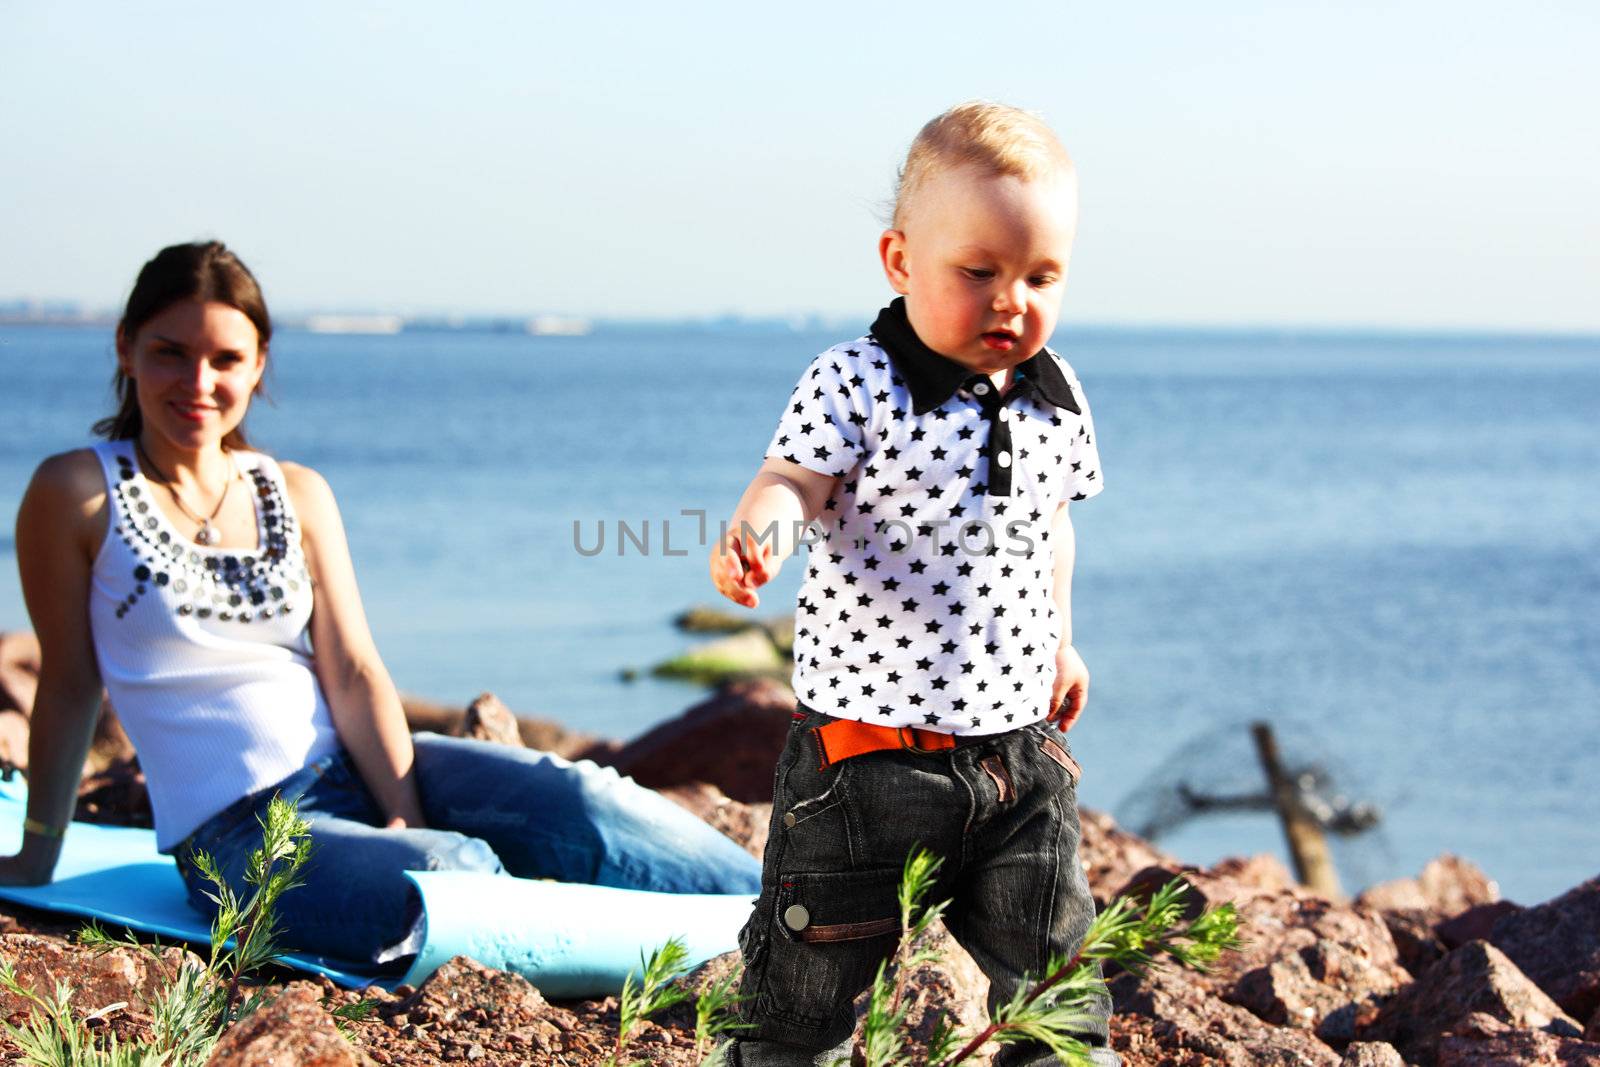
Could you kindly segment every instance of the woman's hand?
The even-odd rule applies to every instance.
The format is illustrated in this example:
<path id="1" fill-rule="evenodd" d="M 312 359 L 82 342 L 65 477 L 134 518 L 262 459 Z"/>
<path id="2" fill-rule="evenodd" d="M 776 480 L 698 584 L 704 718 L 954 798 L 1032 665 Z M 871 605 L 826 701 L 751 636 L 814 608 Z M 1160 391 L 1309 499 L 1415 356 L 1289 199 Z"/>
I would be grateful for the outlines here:
<path id="1" fill-rule="evenodd" d="M 1047 719 L 1062 732 L 1070 730 L 1086 706 L 1090 674 L 1076 650 L 1071 644 L 1061 644 L 1056 656 L 1056 670 L 1051 699 L 1051 707 Z"/>

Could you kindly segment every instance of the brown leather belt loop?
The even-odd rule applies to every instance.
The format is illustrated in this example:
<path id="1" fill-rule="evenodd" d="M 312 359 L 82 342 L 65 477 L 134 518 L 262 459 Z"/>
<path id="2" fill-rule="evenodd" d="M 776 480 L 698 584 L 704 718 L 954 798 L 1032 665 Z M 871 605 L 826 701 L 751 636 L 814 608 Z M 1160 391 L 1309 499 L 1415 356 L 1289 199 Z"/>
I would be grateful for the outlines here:
<path id="1" fill-rule="evenodd" d="M 844 719 L 831 719 L 827 724 L 813 728 L 820 759 L 820 769 L 853 757 L 887 749 L 902 749 L 923 753 L 948 751 L 957 747 L 954 735 L 912 727 L 893 728 Z"/>

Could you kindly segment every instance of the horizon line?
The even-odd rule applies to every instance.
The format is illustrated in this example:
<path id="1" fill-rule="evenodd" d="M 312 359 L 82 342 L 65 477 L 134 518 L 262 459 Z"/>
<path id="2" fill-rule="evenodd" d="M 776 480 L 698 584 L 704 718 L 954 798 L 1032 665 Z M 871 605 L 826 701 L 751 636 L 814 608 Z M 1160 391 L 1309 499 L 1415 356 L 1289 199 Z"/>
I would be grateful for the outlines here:
<path id="1" fill-rule="evenodd" d="M 726 311 L 678 315 L 585 315 L 561 312 L 397 312 L 364 310 L 297 309 L 273 314 L 275 331 L 370 334 L 434 330 L 442 332 L 519 332 L 533 323 L 554 323 L 582 327 L 574 333 L 655 328 L 713 331 L 764 330 L 781 329 L 793 333 L 859 329 L 862 316 L 811 311 L 756 313 Z M 1088 320 L 1058 322 L 1057 334 L 1078 333 L 1408 337 L 1519 338 L 1580 342 L 1600 340 L 1600 327 L 1555 327 L 1520 324 L 1474 325 L 1391 323 L 1339 323 L 1323 321 L 1261 322 Z M 103 308 L 86 310 L 72 300 L 0 299 L 0 327 L 114 328 L 118 312 Z M 386 329 L 338 331 L 309 329 L 308 324 L 319 319 L 385 324 Z"/>

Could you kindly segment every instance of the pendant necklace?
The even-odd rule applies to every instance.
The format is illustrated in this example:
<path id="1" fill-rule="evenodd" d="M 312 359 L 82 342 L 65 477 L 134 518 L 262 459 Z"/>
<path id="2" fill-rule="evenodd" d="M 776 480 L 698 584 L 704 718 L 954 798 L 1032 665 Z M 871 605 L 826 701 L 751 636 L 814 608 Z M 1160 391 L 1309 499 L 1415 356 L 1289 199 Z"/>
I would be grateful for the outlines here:
<path id="1" fill-rule="evenodd" d="M 175 485 L 151 459 L 139 440 L 135 438 L 135 447 L 145 464 L 167 488 L 174 501 L 186 517 L 200 525 L 193 537 L 194 542 L 202 546 L 212 546 L 220 540 L 220 534 L 212 524 L 224 505 L 237 472 L 236 467 L 225 481 L 224 488 L 215 508 L 209 517 L 202 517 L 190 509 L 181 498 Z"/>

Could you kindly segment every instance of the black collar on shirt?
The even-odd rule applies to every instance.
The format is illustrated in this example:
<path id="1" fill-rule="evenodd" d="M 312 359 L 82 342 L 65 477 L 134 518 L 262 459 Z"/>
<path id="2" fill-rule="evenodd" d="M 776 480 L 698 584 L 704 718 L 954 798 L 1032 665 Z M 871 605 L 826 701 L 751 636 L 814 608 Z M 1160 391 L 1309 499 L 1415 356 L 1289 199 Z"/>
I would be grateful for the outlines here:
<path id="1" fill-rule="evenodd" d="M 896 369 L 904 378 L 912 397 L 914 414 L 922 415 L 939 407 L 967 382 L 984 376 L 930 349 L 916 334 L 908 319 L 903 298 L 897 298 L 880 312 L 871 329 L 872 336 L 888 355 Z M 1055 360 L 1042 349 L 1015 368 L 1016 390 L 1028 390 L 1037 398 L 1058 408 L 1081 414 L 1070 387 Z"/>

